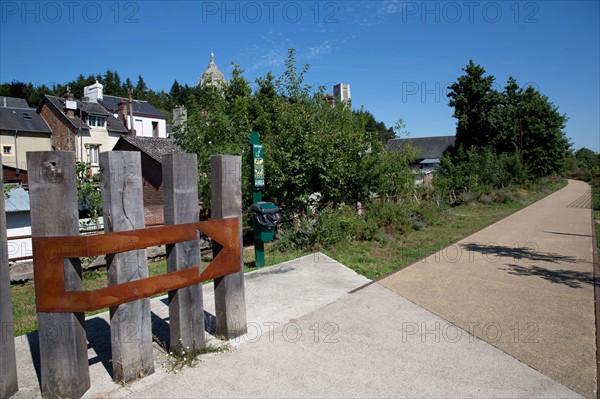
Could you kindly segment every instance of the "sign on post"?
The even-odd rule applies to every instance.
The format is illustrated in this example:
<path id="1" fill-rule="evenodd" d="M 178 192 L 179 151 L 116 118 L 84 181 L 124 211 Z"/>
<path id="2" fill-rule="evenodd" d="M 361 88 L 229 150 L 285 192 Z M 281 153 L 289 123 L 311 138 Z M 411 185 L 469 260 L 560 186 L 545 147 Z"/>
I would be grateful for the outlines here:
<path id="1" fill-rule="evenodd" d="M 264 158 L 264 153 L 262 144 L 252 144 L 253 156 L 253 184 L 254 188 L 264 188 L 265 184 Z"/>

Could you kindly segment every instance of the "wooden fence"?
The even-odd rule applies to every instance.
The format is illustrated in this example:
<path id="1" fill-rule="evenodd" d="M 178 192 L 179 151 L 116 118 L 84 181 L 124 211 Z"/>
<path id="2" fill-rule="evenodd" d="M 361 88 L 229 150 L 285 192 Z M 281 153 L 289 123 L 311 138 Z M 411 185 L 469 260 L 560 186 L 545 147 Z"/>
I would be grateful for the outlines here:
<path id="1" fill-rule="evenodd" d="M 146 228 L 144 224 L 140 154 L 136 152 L 107 152 L 100 155 L 105 235 L 79 236 L 74 152 L 28 152 L 29 176 L 36 300 L 40 348 L 41 391 L 44 397 L 81 397 L 90 387 L 84 312 L 109 307 L 113 372 L 113 380 L 126 382 L 154 373 L 149 296 L 168 291 L 171 343 L 182 341 L 185 346 L 203 347 L 204 343 L 204 315 L 201 281 L 215 279 L 215 295 L 217 334 L 230 338 L 246 333 L 246 322 L 241 233 L 241 157 L 212 156 L 212 220 L 198 222 L 197 161 L 194 154 L 171 154 L 163 156 L 163 180 L 165 196 L 165 227 Z M 108 287 L 92 291 L 83 291 L 79 258 L 107 254 Z M 149 278 L 145 247 L 167 244 L 167 274 Z M 200 231 L 212 238 L 215 251 L 213 261 L 202 271 L 198 239 Z"/>

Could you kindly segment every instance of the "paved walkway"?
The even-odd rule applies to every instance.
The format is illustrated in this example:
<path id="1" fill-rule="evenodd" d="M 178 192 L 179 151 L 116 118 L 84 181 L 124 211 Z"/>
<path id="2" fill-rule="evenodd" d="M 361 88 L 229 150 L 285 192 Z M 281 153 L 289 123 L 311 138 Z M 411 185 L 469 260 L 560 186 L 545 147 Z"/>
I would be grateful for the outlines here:
<path id="1" fill-rule="evenodd" d="M 569 181 L 568 186 L 525 209 L 423 260 L 380 281 L 382 285 L 414 303 L 451 322 L 534 368 L 589 398 L 596 396 L 596 338 L 593 273 L 592 226 L 590 218 L 591 199 L 589 185 L 576 181 Z"/>

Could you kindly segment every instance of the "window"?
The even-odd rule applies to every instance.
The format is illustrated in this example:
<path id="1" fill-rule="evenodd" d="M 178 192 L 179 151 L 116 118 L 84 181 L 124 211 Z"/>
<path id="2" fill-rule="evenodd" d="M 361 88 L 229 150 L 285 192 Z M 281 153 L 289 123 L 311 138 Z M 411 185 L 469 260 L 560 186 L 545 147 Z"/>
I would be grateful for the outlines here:
<path id="1" fill-rule="evenodd" d="M 90 144 L 88 145 L 89 157 L 89 164 L 94 165 L 98 165 L 99 153 L 99 149 L 100 145 L 98 144 Z"/>
<path id="2" fill-rule="evenodd" d="M 159 137 L 158 124 L 158 122 L 154 121 L 152 123 L 152 127 L 153 137 Z"/>
<path id="3" fill-rule="evenodd" d="M 88 115 L 86 121 L 87 125 L 91 127 L 104 127 L 106 123 L 106 117 L 102 116 L 90 115 Z"/>
<path id="4" fill-rule="evenodd" d="M 4 155 L 8 155 L 12 154 L 12 146 L 3 146 L 3 153 Z"/>
<path id="5" fill-rule="evenodd" d="M 29 112 L 22 112 L 22 115 L 24 119 L 26 119 L 31 120 L 32 118 L 32 117 Z"/>

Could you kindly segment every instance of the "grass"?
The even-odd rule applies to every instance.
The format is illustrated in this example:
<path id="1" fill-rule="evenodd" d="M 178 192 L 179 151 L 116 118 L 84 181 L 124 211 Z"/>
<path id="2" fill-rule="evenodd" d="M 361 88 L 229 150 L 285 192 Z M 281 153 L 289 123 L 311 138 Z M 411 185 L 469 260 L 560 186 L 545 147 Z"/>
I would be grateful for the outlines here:
<path id="1" fill-rule="evenodd" d="M 376 242 L 363 242 L 357 241 L 345 242 L 331 249 L 322 250 L 325 254 L 370 279 L 374 279 L 387 275 L 466 237 L 508 216 L 543 198 L 552 192 L 564 187 L 565 183 L 553 183 L 538 191 L 530 191 L 520 190 L 520 200 L 501 204 L 484 205 L 479 203 L 473 203 L 451 208 L 439 213 L 434 224 L 422 230 L 413 231 L 402 235 L 389 235 L 387 239 Z"/>
<path id="2" fill-rule="evenodd" d="M 403 235 L 388 235 L 385 240 L 373 241 L 354 241 L 341 244 L 331 249 L 321 250 L 327 255 L 368 278 L 373 279 L 386 275 L 445 247 L 527 206 L 564 186 L 564 183 L 554 183 L 541 192 L 531 192 L 521 191 L 520 201 L 501 204 L 485 205 L 477 203 L 459 206 L 440 211 L 434 224 L 422 230 L 412 231 Z M 37 330 L 35 307 L 34 283 L 32 281 L 11 286 L 16 337 Z M 302 251 L 278 252 L 268 243 L 265 248 L 265 261 L 266 267 L 309 254 L 311 250 Z M 84 271 L 83 276 L 84 289 L 90 290 L 107 287 L 107 274 L 105 268 Z M 246 247 L 244 251 L 244 268 L 245 272 L 254 270 L 254 247 Z M 152 276 L 166 273 L 166 260 L 161 260 L 156 262 L 149 262 L 149 273 Z M 213 258 L 208 254 L 203 254 L 203 264 L 205 265 Z M 600 187 L 594 187 L 594 196 L 600 196 Z M 600 224 L 596 224 L 597 237 L 600 237 Z M 596 218 L 600 220 L 600 210 L 596 209 Z M 108 310 L 104 309 L 93 313 L 86 313 L 86 316 Z M 600 200 L 596 200 L 595 204 L 599 204 Z"/>

